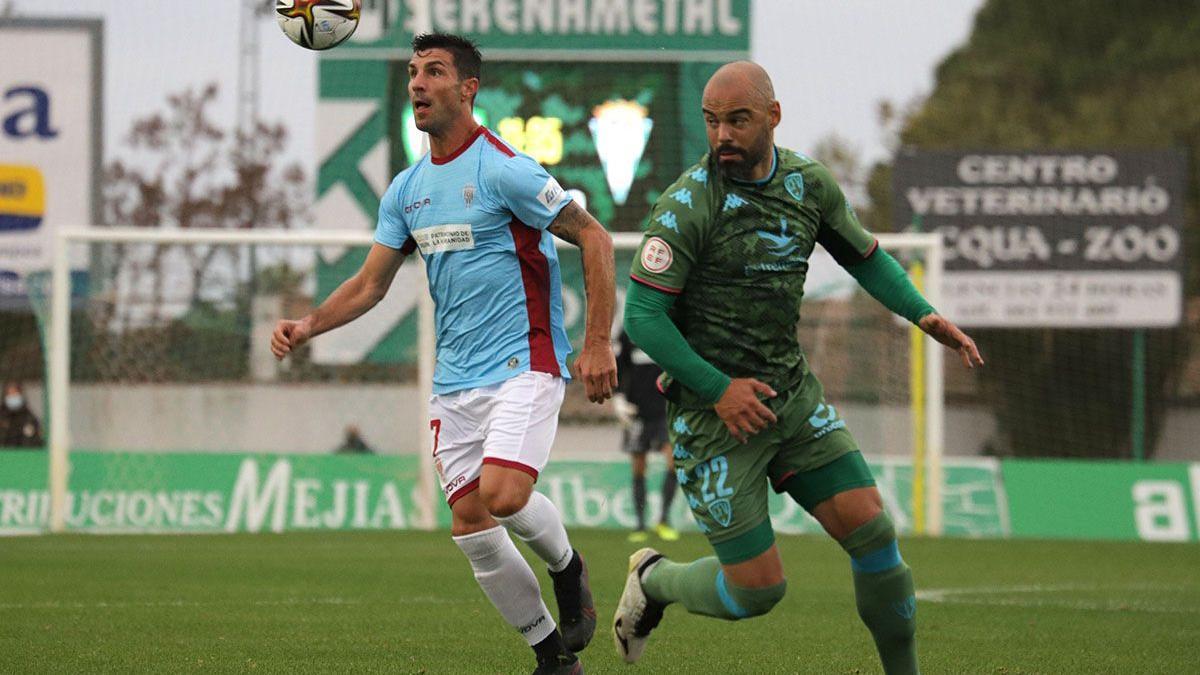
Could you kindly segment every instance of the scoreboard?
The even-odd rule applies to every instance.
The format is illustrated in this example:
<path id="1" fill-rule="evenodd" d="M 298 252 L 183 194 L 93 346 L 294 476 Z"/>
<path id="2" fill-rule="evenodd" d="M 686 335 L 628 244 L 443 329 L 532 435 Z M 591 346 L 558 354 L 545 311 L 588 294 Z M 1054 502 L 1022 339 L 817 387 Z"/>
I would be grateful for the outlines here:
<path id="1" fill-rule="evenodd" d="M 413 124 L 407 88 L 412 35 L 434 31 L 463 34 L 481 46 L 484 62 L 474 113 L 480 122 L 541 164 L 610 231 L 639 231 L 658 195 L 705 152 L 707 144 L 700 104 L 704 83 L 722 63 L 749 57 L 750 0 L 599 0 L 486 2 L 443 0 L 363 0 L 363 20 L 351 41 L 321 54 L 318 69 L 316 224 L 320 227 L 373 229 L 381 196 L 394 175 L 421 158 L 426 145 Z M 388 298 L 352 331 L 334 331 L 313 344 L 313 360 L 325 364 L 413 364 L 416 359 L 416 312 L 419 266 L 405 265 Z M 325 297 L 360 266 L 364 252 L 323 246 L 318 254 L 315 302 Z M 563 250 L 563 290 L 567 330 L 574 337 L 582 330 L 583 281 L 572 251 Z"/>
<path id="2" fill-rule="evenodd" d="M 683 157 L 679 65 L 666 63 L 557 63 L 506 61 L 486 64 L 475 108 L 476 118 L 519 150 L 539 161 L 566 189 L 575 191 L 591 213 L 611 230 L 638 230 L 661 190 L 674 181 L 689 160 Z M 392 104 L 400 109 L 399 128 L 393 130 L 392 170 L 396 172 L 418 160 L 424 152 L 421 134 L 415 127 L 406 94 L 397 87 Z M 394 63 L 390 77 L 406 82 L 405 63 Z M 700 122 L 698 105 L 690 113 Z"/>

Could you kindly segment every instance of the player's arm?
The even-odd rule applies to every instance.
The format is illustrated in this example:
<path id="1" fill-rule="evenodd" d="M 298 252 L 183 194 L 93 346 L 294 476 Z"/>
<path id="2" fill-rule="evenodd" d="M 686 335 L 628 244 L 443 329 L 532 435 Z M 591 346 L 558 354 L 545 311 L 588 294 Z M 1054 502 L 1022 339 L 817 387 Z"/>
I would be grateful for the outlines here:
<path id="1" fill-rule="evenodd" d="M 822 219 L 817 240 L 835 259 L 870 295 L 891 311 L 917 325 L 934 339 L 958 352 L 967 368 L 984 364 L 973 340 L 947 319 L 939 315 L 915 286 L 902 266 L 887 252 L 879 248 L 876 239 L 861 226 L 833 177 L 825 169 L 818 173 L 821 192 Z"/>
<path id="2" fill-rule="evenodd" d="M 776 421 L 776 417 L 760 400 L 759 395 L 769 398 L 777 395 L 768 385 L 752 378 L 732 379 L 698 354 L 688 343 L 668 314 L 676 299 L 674 294 L 648 286 L 636 279 L 628 287 L 626 296 L 624 326 L 631 340 L 670 376 L 712 404 L 715 410 L 733 436 L 743 442 L 751 435 L 760 431 Z"/>
<path id="3" fill-rule="evenodd" d="M 952 322 L 937 313 L 913 284 L 902 266 L 887 252 L 877 247 L 865 260 L 844 267 L 868 293 L 891 311 L 909 320 L 939 342 L 958 352 L 966 367 L 971 368 L 977 365 L 984 365 L 974 341 Z"/>
<path id="4" fill-rule="evenodd" d="M 299 320 L 279 320 L 271 340 L 271 350 L 279 360 L 314 337 L 352 321 L 376 305 L 385 295 L 407 255 L 403 250 L 394 249 L 379 243 L 374 243 L 363 265 L 355 275 L 341 284 L 327 299 L 310 314 Z"/>
<path id="5" fill-rule="evenodd" d="M 606 230 L 584 209 L 573 201 L 566 204 L 547 228 L 554 235 L 580 248 L 584 275 L 587 310 L 584 345 L 576 364 L 579 375 L 583 380 L 589 400 L 599 403 L 611 397 L 618 384 L 616 364 L 611 345 L 611 331 L 615 301 L 615 267 L 612 240 Z"/>
<path id="6" fill-rule="evenodd" d="M 751 378 L 732 379 L 697 353 L 687 341 L 670 316 L 670 311 L 685 287 L 692 268 L 701 253 L 702 230 L 711 214 L 707 204 L 692 206 L 661 198 L 651 212 L 642 244 L 634 261 L 625 303 L 624 326 L 629 338 L 672 378 L 706 401 L 710 402 L 732 435 L 742 441 L 775 421 L 775 416 L 759 399 L 759 395 L 772 398 L 775 394 L 768 385 Z M 699 192 L 705 188 L 691 181 L 682 179 L 666 191 L 677 195 L 676 187 Z"/>

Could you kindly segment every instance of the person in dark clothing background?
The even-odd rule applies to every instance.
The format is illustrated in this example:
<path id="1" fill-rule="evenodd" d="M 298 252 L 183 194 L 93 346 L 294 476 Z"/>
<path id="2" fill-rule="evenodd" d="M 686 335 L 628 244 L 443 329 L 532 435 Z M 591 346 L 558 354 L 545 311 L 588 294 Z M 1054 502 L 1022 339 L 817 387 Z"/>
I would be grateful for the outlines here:
<path id="1" fill-rule="evenodd" d="M 17 382 L 5 383 L 3 405 L 0 409 L 0 448 L 43 448 L 44 444 L 40 422 L 29 407 L 23 390 Z"/>
<path id="2" fill-rule="evenodd" d="M 669 525 L 669 512 L 677 486 L 670 445 L 667 438 L 666 400 L 658 390 L 656 380 L 661 371 L 622 331 L 619 336 L 617 363 L 619 389 L 613 401 L 617 416 L 623 427 L 623 449 L 631 455 L 633 492 L 638 528 L 628 536 L 631 542 L 638 543 L 648 540 L 646 525 L 646 483 L 645 478 L 647 454 L 654 451 L 662 451 L 667 465 L 662 487 L 661 514 L 654 531 L 662 540 L 673 541 L 679 539 L 679 533 Z"/>
<path id="3" fill-rule="evenodd" d="M 366 443 L 362 436 L 360 429 L 355 425 L 348 425 L 345 429 L 344 434 L 343 443 L 334 451 L 339 454 L 374 454 L 374 450 Z"/>

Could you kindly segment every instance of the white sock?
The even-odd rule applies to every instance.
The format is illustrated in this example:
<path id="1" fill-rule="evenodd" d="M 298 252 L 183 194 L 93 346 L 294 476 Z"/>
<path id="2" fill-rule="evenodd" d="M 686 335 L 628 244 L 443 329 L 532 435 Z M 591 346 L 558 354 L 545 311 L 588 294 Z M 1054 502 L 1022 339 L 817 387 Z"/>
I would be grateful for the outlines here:
<path id="1" fill-rule="evenodd" d="M 555 630 L 556 625 L 542 599 L 538 582 L 533 571 L 513 543 L 504 527 L 498 526 L 487 530 L 452 538 L 469 560 L 478 583 L 492 603 L 508 623 L 520 632 L 531 646 L 543 640 Z"/>
<path id="2" fill-rule="evenodd" d="M 558 572 L 565 569 L 572 559 L 572 551 L 565 528 L 558 510 L 548 498 L 537 491 L 533 491 L 527 504 L 519 511 L 507 517 L 493 516 L 500 522 L 515 536 L 528 544 L 535 554 L 547 563 L 551 571 Z"/>

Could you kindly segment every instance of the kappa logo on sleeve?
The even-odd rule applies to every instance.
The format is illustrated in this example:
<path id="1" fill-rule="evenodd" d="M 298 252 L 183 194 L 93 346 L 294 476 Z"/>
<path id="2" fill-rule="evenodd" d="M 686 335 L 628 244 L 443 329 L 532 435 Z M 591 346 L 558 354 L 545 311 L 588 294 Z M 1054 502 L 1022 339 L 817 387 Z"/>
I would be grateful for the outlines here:
<path id="1" fill-rule="evenodd" d="M 549 177 L 547 181 L 540 191 L 537 198 L 539 202 L 543 204 L 547 210 L 553 210 L 568 198 L 567 193 L 553 177 Z"/>
<path id="2" fill-rule="evenodd" d="M 641 263 L 648 272 L 655 273 L 661 273 L 669 269 L 673 261 L 673 252 L 669 244 L 659 237 L 651 237 L 646 241 L 641 254 Z"/>

